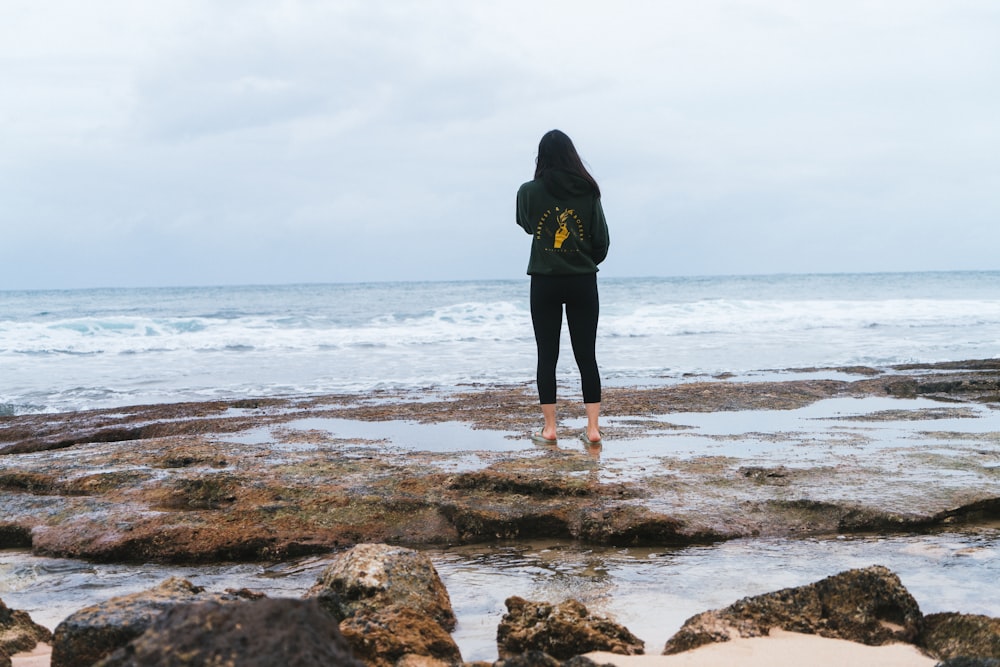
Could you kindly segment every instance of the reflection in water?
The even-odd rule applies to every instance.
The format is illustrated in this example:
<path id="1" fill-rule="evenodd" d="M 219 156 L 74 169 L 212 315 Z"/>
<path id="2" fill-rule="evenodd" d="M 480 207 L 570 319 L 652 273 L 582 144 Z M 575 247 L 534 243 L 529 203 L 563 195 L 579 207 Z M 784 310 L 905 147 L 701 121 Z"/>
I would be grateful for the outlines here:
<path id="1" fill-rule="evenodd" d="M 558 542 L 508 543 L 426 550 L 447 586 L 459 623 L 454 635 L 466 660 L 494 660 L 496 628 L 505 610 L 504 600 L 511 595 L 553 602 L 575 597 L 593 612 L 610 615 L 646 642 L 646 653 L 655 654 L 688 617 L 705 610 L 727 606 L 742 597 L 810 583 L 847 569 L 879 564 L 894 570 L 925 612 L 954 611 L 1000 616 L 1000 601 L 993 592 L 1000 573 L 1000 527 L 975 532 L 886 537 L 792 540 L 739 540 L 712 545 L 674 549 L 600 548 Z M 317 557 L 270 565 L 242 564 L 190 567 L 150 565 L 101 565 L 69 560 L 33 557 L 22 551 L 0 551 L 0 596 L 9 607 L 28 611 L 36 621 L 51 629 L 74 610 L 117 596 L 150 588 L 169 576 L 181 576 L 210 590 L 247 587 L 275 597 L 299 597 L 315 582 L 331 557 Z"/>
<path id="2" fill-rule="evenodd" d="M 544 453 L 558 453 L 574 455 L 581 452 L 595 463 L 600 461 L 603 448 L 601 443 L 592 444 L 586 443 L 579 439 L 567 439 L 569 438 L 550 444 L 533 443 L 536 449 Z M 597 481 L 598 468 L 594 468 L 595 482 Z M 567 446 L 566 442 L 573 443 Z"/>
<path id="3" fill-rule="evenodd" d="M 741 540 L 714 545 L 676 549 L 606 549 L 543 543 L 463 547 L 430 553 L 449 591 L 460 624 L 454 635 L 467 661 L 496 659 L 495 629 L 505 611 L 504 600 L 511 595 L 556 603 L 572 597 L 584 603 L 592 612 L 610 615 L 646 642 L 646 653 L 658 655 L 667 639 L 692 615 L 731 604 L 742 597 L 807 584 L 847 569 L 881 564 L 896 572 L 926 614 L 945 610 L 1000 616 L 1000 602 L 992 592 L 993 583 L 1000 575 L 1000 529 L 977 533 L 820 540 Z"/>

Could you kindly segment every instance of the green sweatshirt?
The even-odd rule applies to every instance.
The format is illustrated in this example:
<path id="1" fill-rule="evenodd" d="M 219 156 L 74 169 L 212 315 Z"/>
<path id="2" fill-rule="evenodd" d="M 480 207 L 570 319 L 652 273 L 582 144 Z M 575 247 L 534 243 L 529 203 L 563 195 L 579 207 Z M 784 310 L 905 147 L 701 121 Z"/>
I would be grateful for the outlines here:
<path id="1" fill-rule="evenodd" d="M 516 221 L 525 231 L 533 236 L 527 273 L 533 275 L 565 275 L 595 273 L 607 254 L 609 245 L 609 233 L 600 198 L 586 180 L 568 171 L 550 171 L 548 188 L 541 178 L 525 183 L 519 188 L 517 195 Z"/>

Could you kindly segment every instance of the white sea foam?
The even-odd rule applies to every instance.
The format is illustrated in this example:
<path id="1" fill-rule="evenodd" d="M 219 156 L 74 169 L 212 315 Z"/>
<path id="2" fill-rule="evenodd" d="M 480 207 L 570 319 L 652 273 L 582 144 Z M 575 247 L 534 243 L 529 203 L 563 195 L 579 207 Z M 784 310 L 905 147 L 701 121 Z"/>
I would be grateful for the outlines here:
<path id="1" fill-rule="evenodd" d="M 748 300 L 731 300 L 718 299 L 687 303 L 674 303 L 639 307 L 632 312 L 605 319 L 601 324 L 604 335 L 633 336 L 689 335 L 728 333 L 753 333 L 764 334 L 824 329 L 851 330 L 881 327 L 914 328 L 940 327 L 947 328 L 1000 324 L 1000 302 L 959 300 L 951 301 L 931 300 L 839 301 L 821 300 L 804 301 Z"/>
<path id="2" fill-rule="evenodd" d="M 509 303 L 466 303 L 440 308 L 420 316 L 380 315 L 363 324 L 350 326 L 310 319 L 295 320 L 247 316 L 229 319 L 185 318 L 174 319 L 135 317 L 97 318 L 84 317 L 47 322 L 0 322 L 0 355 L 31 355 L 139 354 L 147 352 L 249 350 L 274 351 L 308 351 L 354 347 L 408 346 L 480 340 L 516 340 L 530 333 L 530 318 L 526 312 Z"/>
<path id="3" fill-rule="evenodd" d="M 256 394 L 284 394 L 366 390 L 379 387 L 421 387 L 481 382 L 526 382 L 534 377 L 534 346 L 525 281 L 482 283 L 432 283 L 16 293 L 0 293 L 0 404 L 5 412 L 60 409 Z M 914 274 L 895 276 L 797 276 L 750 278 L 603 280 L 599 359 L 604 375 L 617 381 L 642 383 L 687 373 L 739 372 L 797 367 L 936 361 L 995 356 L 1000 348 L 1000 282 L 998 274 Z M 575 375 L 567 339 L 560 373 L 571 383 Z"/>

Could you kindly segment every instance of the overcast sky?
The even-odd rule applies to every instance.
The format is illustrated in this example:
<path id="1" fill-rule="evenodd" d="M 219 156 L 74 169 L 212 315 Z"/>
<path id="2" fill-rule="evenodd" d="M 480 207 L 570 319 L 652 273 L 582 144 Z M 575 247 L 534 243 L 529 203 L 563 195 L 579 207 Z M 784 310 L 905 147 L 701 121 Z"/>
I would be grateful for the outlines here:
<path id="1" fill-rule="evenodd" d="M 924 270 L 1000 270 L 1000 4 L 993 0 L 731 0 L 508 1 L 250 0 L 0 0 L 0 289 L 441 279 L 517 278 L 525 275 L 530 237 L 514 225 L 514 192 L 531 175 L 538 138 L 552 127 L 568 132 L 601 185 L 613 243 L 602 276 L 623 276 Z"/>

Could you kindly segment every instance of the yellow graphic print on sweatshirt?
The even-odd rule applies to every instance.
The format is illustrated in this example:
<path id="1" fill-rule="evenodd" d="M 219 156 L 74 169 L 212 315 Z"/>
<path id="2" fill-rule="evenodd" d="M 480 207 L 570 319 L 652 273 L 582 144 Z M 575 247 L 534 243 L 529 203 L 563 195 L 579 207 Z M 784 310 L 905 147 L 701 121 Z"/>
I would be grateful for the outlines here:
<path id="1" fill-rule="evenodd" d="M 545 248 L 552 251 L 571 252 L 578 251 L 577 247 L 563 247 L 566 241 L 575 234 L 569 227 L 570 221 L 574 223 L 576 239 L 582 239 L 584 235 L 584 229 L 582 221 L 578 217 L 574 209 L 561 210 L 557 207 L 554 221 L 547 226 L 553 211 L 548 210 L 542 215 L 537 226 L 535 236 L 536 240 L 541 240 L 545 237 L 551 237 L 553 240 L 551 248 Z"/>
<path id="2" fill-rule="evenodd" d="M 564 241 L 569 237 L 570 233 L 567 227 L 567 222 L 566 222 L 570 215 L 574 213 L 573 209 L 564 210 L 564 211 L 557 216 L 557 219 L 559 226 L 554 236 L 555 241 L 554 248 L 560 249 Z"/>

